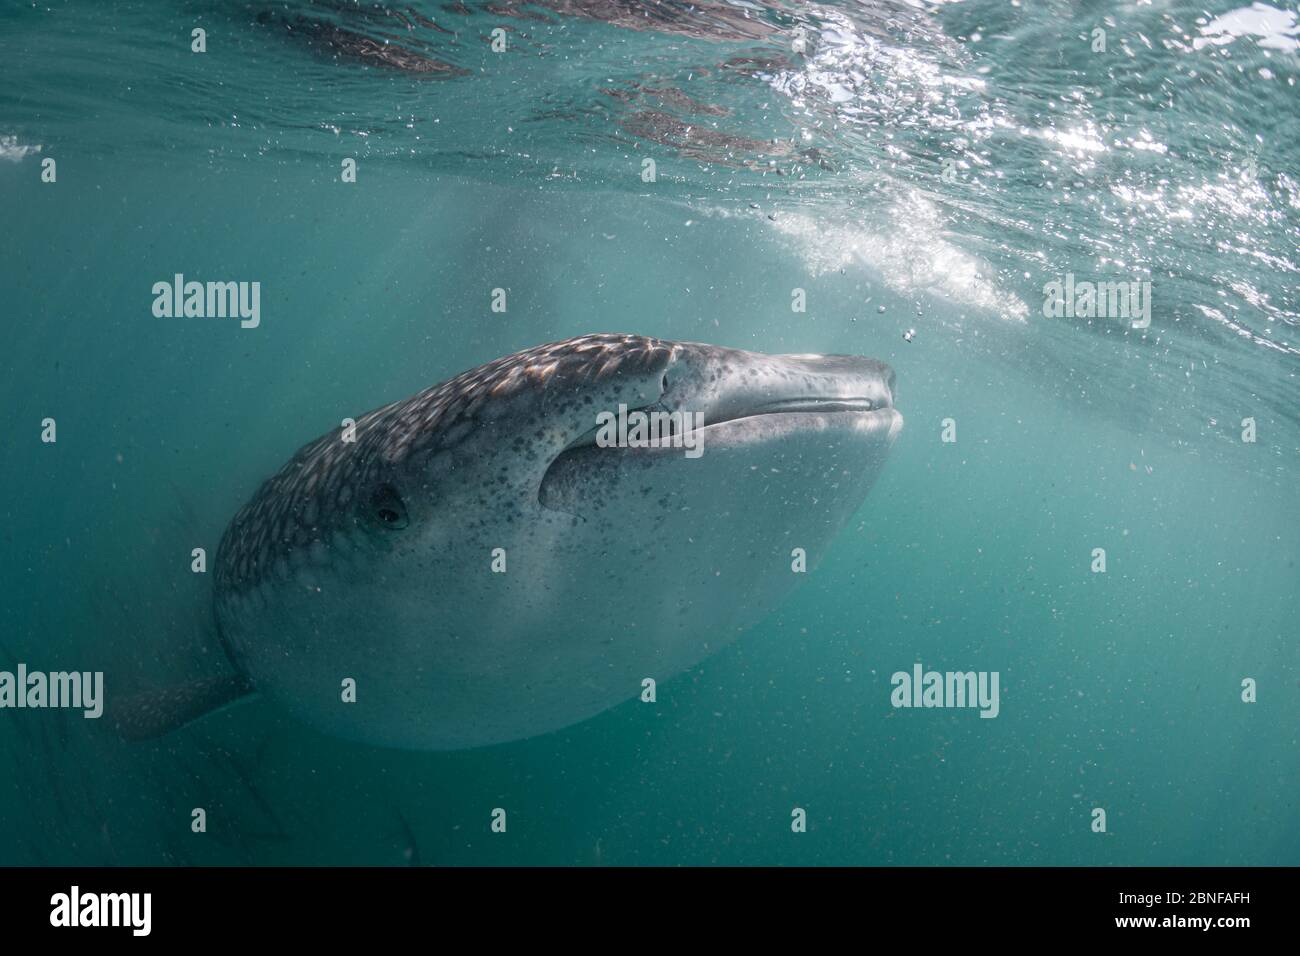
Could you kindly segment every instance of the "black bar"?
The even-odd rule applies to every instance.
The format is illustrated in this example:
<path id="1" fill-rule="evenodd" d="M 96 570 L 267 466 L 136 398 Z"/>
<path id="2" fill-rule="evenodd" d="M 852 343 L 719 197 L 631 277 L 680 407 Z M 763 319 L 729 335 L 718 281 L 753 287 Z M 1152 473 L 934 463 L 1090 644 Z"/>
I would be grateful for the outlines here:
<path id="1" fill-rule="evenodd" d="M 7 942 L 34 936 L 52 941 L 75 931 L 79 943 L 130 941 L 144 924 L 143 910 L 120 910 L 119 927 L 52 926 L 59 893 L 68 898 L 62 916 L 70 915 L 73 885 L 87 919 L 86 896 L 101 894 L 149 894 L 148 938 L 171 942 L 248 943 L 267 931 L 290 932 L 300 945 L 415 935 L 433 945 L 451 945 L 451 932 L 487 941 L 513 932 L 532 933 L 534 943 L 606 929 L 634 938 L 676 940 L 689 922 L 720 930 L 735 940 L 841 928 L 869 941 L 903 930 L 918 941 L 1069 940 L 1099 936 L 1183 942 L 1195 937 L 1225 942 L 1279 933 L 1294 923 L 1295 871 L 1283 868 L 727 869 L 347 869 L 160 869 L 8 869 L 0 869 L 0 924 Z M 606 935 L 609 946 L 624 937 Z"/>

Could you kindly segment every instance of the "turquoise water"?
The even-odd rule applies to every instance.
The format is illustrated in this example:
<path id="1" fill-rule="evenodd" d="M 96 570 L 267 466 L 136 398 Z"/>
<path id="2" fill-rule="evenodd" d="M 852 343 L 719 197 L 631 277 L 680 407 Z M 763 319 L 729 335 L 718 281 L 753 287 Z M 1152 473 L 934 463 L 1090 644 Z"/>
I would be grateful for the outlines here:
<path id="1" fill-rule="evenodd" d="M 1295 5 L 1058 3 L 659 5 L 560 0 L 544 4 L 49 3 L 0 13 L 0 263 L 5 319 L 1 668 L 103 670 L 108 694 L 221 673 L 206 576 L 190 573 L 190 548 L 215 545 L 234 512 L 300 445 L 352 415 L 527 346 L 593 331 L 629 332 L 774 352 L 859 353 L 891 363 L 906 426 L 876 487 L 820 566 L 774 616 L 689 672 L 662 683 L 654 707 L 634 700 L 559 733 L 468 752 L 411 754 L 325 738 L 260 700 L 232 708 L 153 743 L 127 743 L 75 711 L 0 712 L 0 864 L 1295 864 L 1300 862 L 1300 657 L 1297 653 L 1300 145 Z M 1001 674 L 1000 714 L 892 708 L 890 675 L 924 667 Z M 179 272 L 192 279 L 261 281 L 261 322 L 153 316 L 151 286 Z M 1149 328 L 1116 317 L 1045 317 L 1045 284 L 1065 278 L 1151 283 Z M 509 809 L 508 833 L 489 831 L 494 807 Z M 192 808 L 208 810 L 208 833 L 191 833 Z M 791 832 L 793 807 L 807 810 L 808 832 Z M 42 419 L 57 420 L 57 443 L 41 442 Z M 508 290 L 507 312 L 491 311 L 494 288 Z M 193 28 L 206 29 L 206 53 L 191 52 Z M 1107 572 L 1092 573 L 1093 548 L 1106 549 Z"/>

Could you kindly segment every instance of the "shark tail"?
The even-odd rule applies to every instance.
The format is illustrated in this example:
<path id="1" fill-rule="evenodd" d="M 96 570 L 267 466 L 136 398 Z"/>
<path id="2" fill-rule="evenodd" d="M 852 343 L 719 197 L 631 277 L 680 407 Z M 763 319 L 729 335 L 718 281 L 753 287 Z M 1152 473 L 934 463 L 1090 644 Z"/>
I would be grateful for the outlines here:
<path id="1" fill-rule="evenodd" d="M 112 709 L 113 724 L 118 734 L 127 740 L 146 740 L 163 736 L 208 714 L 213 713 L 254 693 L 253 685 L 241 674 L 193 681 L 163 690 L 144 692 L 118 700 Z"/>

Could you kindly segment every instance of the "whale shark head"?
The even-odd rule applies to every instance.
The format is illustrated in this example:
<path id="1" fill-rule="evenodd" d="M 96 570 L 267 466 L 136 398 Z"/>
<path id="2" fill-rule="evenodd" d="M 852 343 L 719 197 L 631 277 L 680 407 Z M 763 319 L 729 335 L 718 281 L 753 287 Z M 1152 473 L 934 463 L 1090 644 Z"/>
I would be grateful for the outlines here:
<path id="1" fill-rule="evenodd" d="M 627 335 L 591 335 L 515 353 L 357 419 L 353 442 L 333 433 L 304 448 L 232 522 L 217 558 L 217 612 L 230 658 L 255 685 L 322 730 L 355 739 L 418 749 L 449 749 L 518 739 L 567 726 L 639 694 L 645 680 L 670 678 L 726 644 L 772 609 L 815 565 L 863 502 L 901 428 L 892 369 L 881 362 L 854 356 L 775 355 Z M 354 679 L 358 706 L 339 704 L 340 680 Z"/>
<path id="2" fill-rule="evenodd" d="M 641 375 L 635 394 L 614 409 L 600 407 L 597 416 L 607 427 L 593 427 L 553 457 L 542 478 L 538 495 L 542 506 L 581 516 L 619 501 L 634 514 L 648 506 L 619 496 L 632 494 L 651 499 L 662 513 L 684 506 L 738 465 L 765 475 L 769 488 L 805 481 L 815 483 L 827 505 L 838 499 L 854 510 L 861 500 L 861 479 L 873 479 L 903 421 L 893 405 L 894 373 L 885 363 L 856 356 L 770 355 L 697 343 L 671 343 L 668 356 Z M 716 506 L 731 515 L 746 503 L 734 498 L 735 487 L 723 490 Z M 775 526 L 754 521 L 742 534 L 756 543 Z M 750 516 L 759 518 L 761 501 L 750 501 Z"/>

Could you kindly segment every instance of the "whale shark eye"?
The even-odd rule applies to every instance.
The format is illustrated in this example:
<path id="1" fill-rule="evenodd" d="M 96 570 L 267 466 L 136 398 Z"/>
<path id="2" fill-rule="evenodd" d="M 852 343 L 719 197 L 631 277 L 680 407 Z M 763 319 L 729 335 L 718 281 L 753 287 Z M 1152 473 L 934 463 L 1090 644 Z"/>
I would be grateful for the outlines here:
<path id="1" fill-rule="evenodd" d="M 369 497 L 369 514 L 373 522 L 382 527 L 395 530 L 407 527 L 409 520 L 405 504 L 395 487 L 387 483 L 383 483 L 374 487 Z"/>

